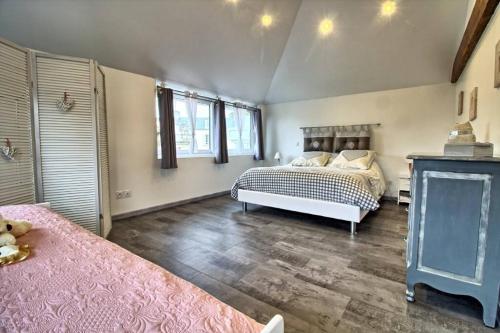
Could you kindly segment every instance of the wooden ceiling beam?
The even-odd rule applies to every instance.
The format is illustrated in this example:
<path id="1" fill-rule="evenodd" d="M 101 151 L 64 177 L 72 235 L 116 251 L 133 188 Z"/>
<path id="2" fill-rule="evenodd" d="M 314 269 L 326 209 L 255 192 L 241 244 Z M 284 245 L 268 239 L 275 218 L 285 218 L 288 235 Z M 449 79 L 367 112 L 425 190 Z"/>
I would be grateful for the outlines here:
<path id="1" fill-rule="evenodd" d="M 476 0 L 475 4 L 468 22 L 460 45 L 455 58 L 452 71 L 451 81 L 453 83 L 457 82 L 466 66 L 468 61 L 474 50 L 482 34 L 489 22 L 500 0 Z"/>

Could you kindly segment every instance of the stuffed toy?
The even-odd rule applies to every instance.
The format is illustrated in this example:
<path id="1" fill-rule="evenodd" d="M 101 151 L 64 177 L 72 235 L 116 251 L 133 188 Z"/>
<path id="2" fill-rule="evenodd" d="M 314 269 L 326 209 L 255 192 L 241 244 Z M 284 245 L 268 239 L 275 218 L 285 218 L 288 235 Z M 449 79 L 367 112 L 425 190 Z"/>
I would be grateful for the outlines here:
<path id="1" fill-rule="evenodd" d="M 4 259 L 15 255 L 19 252 L 19 248 L 16 244 L 16 238 L 24 234 L 30 230 L 32 225 L 26 221 L 20 221 L 8 220 L 4 219 L 2 215 L 0 215 L 0 259 Z"/>
<path id="2" fill-rule="evenodd" d="M 20 221 L 8 220 L 8 224 L 12 225 L 12 230 L 9 232 L 16 238 L 17 238 L 23 235 L 28 232 L 31 228 L 32 227 L 31 223 L 30 223 L 26 221 Z"/>
<path id="3" fill-rule="evenodd" d="M 4 219 L 2 215 L 0 213 L 0 234 L 4 232 L 5 230 L 1 229 L 4 224 L 8 232 L 16 238 L 20 237 L 26 233 L 30 230 L 31 230 L 32 225 L 30 222 L 24 221 L 10 220 Z M 1 240 L 0 242 L 0 247 L 1 245 Z"/>
<path id="4" fill-rule="evenodd" d="M 9 221 L 3 219 L 0 214 L 0 246 L 13 245 L 17 242 L 16 241 L 15 237 L 11 234 L 12 226 L 9 222 Z"/>

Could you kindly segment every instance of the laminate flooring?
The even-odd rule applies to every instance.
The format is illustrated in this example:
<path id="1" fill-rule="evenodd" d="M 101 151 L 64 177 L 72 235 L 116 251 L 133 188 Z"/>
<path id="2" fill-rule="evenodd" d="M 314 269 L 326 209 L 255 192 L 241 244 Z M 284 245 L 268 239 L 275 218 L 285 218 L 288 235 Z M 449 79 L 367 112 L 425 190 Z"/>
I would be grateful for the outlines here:
<path id="1" fill-rule="evenodd" d="M 415 304 L 407 303 L 405 299 L 405 237 L 407 230 L 407 214 L 404 207 L 391 202 L 383 202 L 379 210 L 370 213 L 358 227 L 358 235 L 350 237 L 349 223 L 310 215 L 251 205 L 247 213 L 242 213 L 241 204 L 226 196 L 222 196 L 114 222 L 108 239 L 202 288 L 219 299 L 262 323 L 266 323 L 275 314 L 282 314 L 285 319 L 285 332 L 499 332 L 482 326 L 482 306 L 472 298 L 446 294 L 425 286 L 417 286 Z"/>

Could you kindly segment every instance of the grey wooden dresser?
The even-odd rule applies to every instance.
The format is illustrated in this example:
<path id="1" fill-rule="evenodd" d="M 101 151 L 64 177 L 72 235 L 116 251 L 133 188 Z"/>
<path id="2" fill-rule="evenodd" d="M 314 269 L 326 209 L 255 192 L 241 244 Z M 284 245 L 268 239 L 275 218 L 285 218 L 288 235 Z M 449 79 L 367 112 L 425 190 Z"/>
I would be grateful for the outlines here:
<path id="1" fill-rule="evenodd" d="M 409 155 L 408 159 L 413 159 L 414 165 L 411 183 L 412 199 L 409 215 L 409 226 L 407 246 L 407 300 L 411 302 L 415 300 L 415 284 L 422 283 L 448 293 L 472 296 L 481 302 L 483 309 L 483 322 L 490 327 L 495 327 L 498 309 L 500 286 L 500 158 L 483 158 L 419 155 Z"/>

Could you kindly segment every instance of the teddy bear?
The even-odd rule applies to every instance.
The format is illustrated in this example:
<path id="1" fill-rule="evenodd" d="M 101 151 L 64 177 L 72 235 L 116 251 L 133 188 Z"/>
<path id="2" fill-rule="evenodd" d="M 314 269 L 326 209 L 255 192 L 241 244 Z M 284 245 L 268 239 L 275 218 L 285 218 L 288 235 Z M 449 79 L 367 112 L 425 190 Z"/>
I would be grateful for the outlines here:
<path id="1" fill-rule="evenodd" d="M 28 232 L 31 228 L 31 223 L 24 221 L 5 220 L 0 213 L 0 258 L 4 258 L 8 256 L 15 255 L 18 251 L 18 247 L 14 244 L 16 244 L 16 238 Z"/>
<path id="2" fill-rule="evenodd" d="M 13 245 L 16 243 L 16 239 L 14 235 L 11 234 L 11 230 L 13 229 L 12 225 L 10 224 L 8 220 L 4 220 L 0 214 L 0 246 Z"/>
<path id="3" fill-rule="evenodd" d="M 32 225 L 30 222 L 24 221 L 10 220 L 6 220 L 9 225 L 11 225 L 12 229 L 10 231 L 11 234 L 16 238 L 20 237 L 26 233 L 30 230 L 31 230 Z M 0 214 L 0 220 L 2 220 L 2 216 Z"/>
<path id="4" fill-rule="evenodd" d="M 24 221 L 20 221 L 4 219 L 0 213 L 0 246 L 15 244 L 15 239 L 23 235 L 29 231 L 32 226 L 30 222 Z"/>

